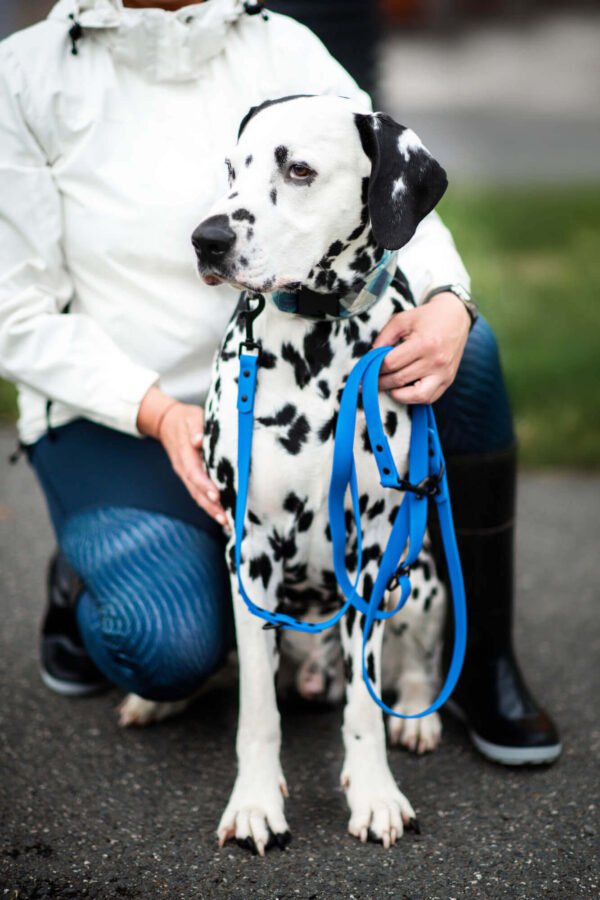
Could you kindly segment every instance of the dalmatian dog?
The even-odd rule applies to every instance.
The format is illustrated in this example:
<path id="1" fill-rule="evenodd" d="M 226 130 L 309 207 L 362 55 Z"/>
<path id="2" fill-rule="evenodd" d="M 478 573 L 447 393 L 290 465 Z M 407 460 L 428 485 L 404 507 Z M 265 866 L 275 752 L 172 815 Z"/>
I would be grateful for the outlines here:
<path id="1" fill-rule="evenodd" d="M 391 273 L 391 283 L 369 309 L 361 308 L 361 291 L 384 254 L 405 244 L 445 191 L 446 175 L 413 132 L 384 115 L 356 113 L 350 100 L 332 97 L 301 96 L 269 101 L 251 110 L 241 124 L 238 144 L 227 162 L 230 187 L 193 234 L 200 275 L 208 285 L 224 282 L 265 295 L 267 305 L 254 324 L 254 337 L 261 345 L 247 514 L 242 549 L 242 578 L 256 604 L 315 622 L 330 616 L 343 601 L 334 576 L 327 504 L 335 428 L 341 391 L 352 368 L 394 314 L 414 305 L 409 285 L 399 268 Z M 350 808 L 349 832 L 363 841 L 370 839 L 389 847 L 416 820 L 413 807 L 399 789 L 387 763 L 383 717 L 366 690 L 361 673 L 362 617 L 351 608 L 338 629 L 316 636 L 263 628 L 263 622 L 248 611 L 239 593 L 234 558 L 234 520 L 236 497 L 238 347 L 244 336 L 244 318 L 240 308 L 234 313 L 215 358 L 212 383 L 206 406 L 204 453 L 207 470 L 220 491 L 231 535 L 227 549 L 234 601 L 240 674 L 240 706 L 237 742 L 238 772 L 231 797 L 217 829 L 220 845 L 232 838 L 262 856 L 271 845 L 285 846 L 290 836 L 283 809 L 287 786 L 280 762 L 280 725 L 275 682 L 281 660 L 281 681 L 294 684 L 305 697 L 340 698 L 346 689 L 343 738 L 346 753 L 340 779 Z M 383 655 L 383 625 L 376 623 L 367 647 L 368 668 L 377 692 L 389 687 L 396 692 L 396 711 L 411 715 L 431 705 L 438 676 L 445 596 L 427 543 L 411 573 L 412 597 L 387 626 Z M 354 438 L 364 546 L 358 590 L 368 600 L 402 494 L 381 488 L 361 409 Z M 390 742 L 421 752 L 436 748 L 442 732 L 438 714 L 419 719 L 389 719 Z M 406 470 L 410 435 L 410 413 L 386 394 L 380 394 L 381 417 L 400 472 Z M 308 288 L 314 309 L 311 317 L 281 311 L 273 301 L 274 291 Z M 129 697 L 122 708 L 122 724 L 147 722 L 170 713 L 163 705 Z M 351 576 L 356 577 L 357 545 L 348 497 L 346 565 Z M 343 316 L 330 314 L 330 297 L 350 298 Z M 397 588 L 386 597 L 390 607 L 397 602 Z"/>

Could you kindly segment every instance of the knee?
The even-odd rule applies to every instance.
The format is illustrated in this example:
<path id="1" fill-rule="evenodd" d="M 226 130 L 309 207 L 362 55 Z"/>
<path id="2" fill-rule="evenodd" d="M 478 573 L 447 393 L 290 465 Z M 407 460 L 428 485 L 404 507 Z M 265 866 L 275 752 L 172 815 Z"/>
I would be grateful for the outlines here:
<path id="1" fill-rule="evenodd" d="M 222 627 L 218 621 L 213 621 L 211 628 L 186 622 L 179 627 L 158 617 L 145 615 L 142 623 L 131 628 L 131 622 L 116 623 L 114 618 L 103 617 L 100 636 L 108 656 L 114 668 L 114 680 L 127 691 L 131 691 L 146 699 L 158 701 L 172 701 L 185 698 L 195 692 L 206 678 L 215 670 L 223 659 L 227 648 Z"/>

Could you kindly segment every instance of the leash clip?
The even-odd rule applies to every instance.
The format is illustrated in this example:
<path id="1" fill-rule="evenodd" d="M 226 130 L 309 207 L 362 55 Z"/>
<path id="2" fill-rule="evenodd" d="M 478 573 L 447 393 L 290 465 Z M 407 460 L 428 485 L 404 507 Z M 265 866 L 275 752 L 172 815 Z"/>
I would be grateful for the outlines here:
<path id="1" fill-rule="evenodd" d="M 404 564 L 399 566 L 389 580 L 385 590 L 392 591 L 399 587 L 401 577 L 410 575 L 412 566 Z"/>
<path id="2" fill-rule="evenodd" d="M 399 479 L 398 484 L 394 486 L 396 490 L 413 493 L 419 501 L 425 497 L 433 498 L 439 493 L 441 484 L 445 471 L 445 466 L 443 462 L 437 474 L 431 474 L 425 477 L 422 481 L 415 485 L 405 479 Z"/>
<path id="3" fill-rule="evenodd" d="M 253 327 L 254 321 L 263 310 L 265 306 L 265 299 L 263 295 L 259 293 L 255 293 L 251 295 L 246 294 L 244 298 L 246 303 L 246 308 L 241 311 L 244 318 L 246 336 L 244 340 L 240 342 L 239 349 L 239 356 L 245 350 L 255 350 L 257 354 L 260 354 L 261 347 L 260 342 L 254 340 Z M 253 309 L 250 304 L 252 300 L 257 300 L 257 306 Z"/>

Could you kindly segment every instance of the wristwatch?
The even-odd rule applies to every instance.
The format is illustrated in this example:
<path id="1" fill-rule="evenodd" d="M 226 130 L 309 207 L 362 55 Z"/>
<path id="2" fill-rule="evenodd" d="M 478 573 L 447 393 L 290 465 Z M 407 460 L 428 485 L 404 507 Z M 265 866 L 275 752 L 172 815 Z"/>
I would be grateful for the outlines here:
<path id="1" fill-rule="evenodd" d="M 470 292 L 461 284 L 457 283 L 437 287 L 428 293 L 423 303 L 428 303 L 433 297 L 441 293 L 449 292 L 455 295 L 463 304 L 471 320 L 470 330 L 472 329 L 479 316 L 479 310 L 475 302 L 472 300 Z"/>

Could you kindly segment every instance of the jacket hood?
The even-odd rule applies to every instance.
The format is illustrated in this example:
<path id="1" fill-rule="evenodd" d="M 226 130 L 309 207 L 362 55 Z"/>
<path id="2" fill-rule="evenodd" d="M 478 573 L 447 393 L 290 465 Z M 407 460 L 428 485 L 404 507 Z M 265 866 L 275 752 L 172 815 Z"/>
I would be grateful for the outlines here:
<path id="1" fill-rule="evenodd" d="M 222 51 L 229 30 L 244 13 L 243 0 L 211 0 L 186 6 L 174 12 L 156 8 L 128 8 L 123 6 L 122 0 L 59 0 L 48 15 L 51 20 L 64 21 L 66 32 L 71 26 L 73 16 L 83 30 L 80 52 L 84 52 L 86 30 L 94 30 L 94 36 L 106 42 L 116 60 L 135 69 L 152 81 L 181 81 L 197 77 L 204 63 Z"/>

